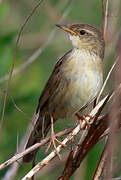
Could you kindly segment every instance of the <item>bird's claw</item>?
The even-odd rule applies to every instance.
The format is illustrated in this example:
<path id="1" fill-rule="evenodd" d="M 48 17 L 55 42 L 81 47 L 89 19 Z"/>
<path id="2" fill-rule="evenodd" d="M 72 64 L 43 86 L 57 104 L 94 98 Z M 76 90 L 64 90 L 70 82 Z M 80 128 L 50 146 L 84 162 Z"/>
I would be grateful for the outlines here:
<path id="1" fill-rule="evenodd" d="M 66 147 L 65 146 L 67 145 L 65 145 L 60 141 L 56 138 L 55 133 L 51 134 L 51 136 L 49 144 L 46 150 L 46 152 L 48 152 L 52 144 L 54 148 L 57 155 L 60 160 L 62 159 L 57 149 L 55 141 L 62 146 Z"/>
<path id="2" fill-rule="evenodd" d="M 56 137 L 53 126 L 53 119 L 51 116 L 51 135 L 49 144 L 46 150 L 47 153 L 50 148 L 52 144 L 55 150 L 55 152 L 60 160 L 61 160 L 61 157 L 57 149 L 55 141 L 60 145 L 64 147 L 67 145 L 64 144 L 56 138 Z"/>
<path id="3" fill-rule="evenodd" d="M 87 117 L 91 119 L 93 118 L 88 114 L 81 116 L 78 114 L 76 114 L 76 115 L 80 122 L 80 126 L 83 130 L 84 129 L 87 127 L 88 131 L 90 128 L 90 123 L 87 119 Z M 81 123 L 84 122 L 84 125 Z"/>

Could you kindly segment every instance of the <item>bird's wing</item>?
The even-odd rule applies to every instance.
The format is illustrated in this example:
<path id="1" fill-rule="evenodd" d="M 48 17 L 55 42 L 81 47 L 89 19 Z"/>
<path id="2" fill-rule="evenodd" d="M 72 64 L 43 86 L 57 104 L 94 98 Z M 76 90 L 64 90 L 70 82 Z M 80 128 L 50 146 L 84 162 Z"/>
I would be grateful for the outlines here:
<path id="1" fill-rule="evenodd" d="M 42 92 L 41 96 L 40 96 L 38 105 L 36 113 L 37 112 L 38 113 L 39 109 L 41 112 L 42 108 L 47 101 L 48 99 L 57 88 L 60 82 L 60 78 L 62 78 L 62 76 L 60 76 L 61 70 L 60 71 L 61 67 L 67 58 L 69 54 L 70 54 L 72 50 L 71 50 L 64 55 L 64 56 L 59 59 L 55 65 L 54 69 L 49 79 L 48 78 L 48 82 L 47 82 L 45 87 Z"/>

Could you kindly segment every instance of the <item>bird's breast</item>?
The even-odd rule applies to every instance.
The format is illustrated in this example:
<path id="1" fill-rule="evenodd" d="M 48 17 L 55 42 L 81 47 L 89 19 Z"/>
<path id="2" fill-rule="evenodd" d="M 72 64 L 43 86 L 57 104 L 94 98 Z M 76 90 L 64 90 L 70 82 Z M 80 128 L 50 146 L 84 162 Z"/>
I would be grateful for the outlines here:
<path id="1" fill-rule="evenodd" d="M 59 89 L 59 94 L 58 92 L 58 88 L 56 94 L 58 96 L 55 96 L 53 102 L 59 102 L 57 106 L 56 104 L 55 115 L 57 116 L 61 115 L 62 119 L 64 117 L 72 116 L 75 112 L 79 111 L 82 107 L 90 103 L 96 97 L 100 90 L 102 85 L 103 80 L 102 69 L 102 62 L 99 57 L 90 55 L 90 54 L 83 52 L 73 52 L 72 50 L 72 54 L 70 54 L 63 64 L 61 68 L 61 77 L 62 75 L 61 82 L 61 86 Z"/>

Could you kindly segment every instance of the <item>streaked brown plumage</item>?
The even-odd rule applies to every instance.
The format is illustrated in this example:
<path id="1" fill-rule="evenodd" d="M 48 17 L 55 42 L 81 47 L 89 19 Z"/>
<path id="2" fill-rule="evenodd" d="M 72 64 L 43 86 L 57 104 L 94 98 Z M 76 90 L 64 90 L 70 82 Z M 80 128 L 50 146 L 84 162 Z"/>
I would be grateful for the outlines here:
<path id="1" fill-rule="evenodd" d="M 35 124 L 34 130 L 32 131 L 26 146 L 26 149 L 42 139 L 43 133 L 45 137 L 51 126 L 51 121 L 50 116 L 53 117 L 55 123 L 56 119 L 70 117 L 85 107 L 89 104 L 95 99 L 99 92 L 101 88 L 103 81 L 103 73 L 102 62 L 104 55 L 104 41 L 100 31 L 94 27 L 90 25 L 86 24 L 74 24 L 70 25 L 56 25 L 59 27 L 67 32 L 68 32 L 69 36 L 72 41 L 73 49 L 68 52 L 57 62 L 51 75 L 40 97 L 39 102 L 36 113 L 39 116 Z M 37 152 L 37 150 L 31 153 L 23 157 L 24 162 L 28 162 L 33 159 L 33 154 Z"/>

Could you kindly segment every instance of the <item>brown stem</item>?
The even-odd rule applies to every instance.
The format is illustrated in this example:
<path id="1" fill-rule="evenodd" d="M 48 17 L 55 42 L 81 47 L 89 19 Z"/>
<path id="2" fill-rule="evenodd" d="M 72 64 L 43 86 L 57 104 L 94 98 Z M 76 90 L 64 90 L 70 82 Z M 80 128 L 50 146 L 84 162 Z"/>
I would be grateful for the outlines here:
<path id="1" fill-rule="evenodd" d="M 25 26 L 29 20 L 32 16 L 33 14 L 40 5 L 43 0 L 40 0 L 32 10 L 30 13 L 31 14 L 27 17 L 22 25 L 18 34 L 18 36 L 15 47 L 13 59 L 11 70 L 9 76 L 8 82 L 5 92 L 3 107 L 2 115 L 1 119 L 0 132 L 0 140 L 1 142 L 2 131 L 4 120 L 5 111 L 7 99 L 8 94 L 10 86 L 11 81 L 14 68 L 15 64 L 15 59 L 18 45 L 21 35 Z"/>
<path id="2" fill-rule="evenodd" d="M 15 155 L 11 158 L 2 164 L 0 166 L 0 170 L 1 170 L 9 165 L 13 163 L 24 156 L 25 155 L 29 153 L 42 146 L 49 142 L 50 138 L 51 137 L 44 139 L 39 143 L 34 144 L 34 145 L 20 153 Z M 56 137 L 61 137 L 61 136 L 69 134 L 74 128 L 75 127 L 67 129 L 66 129 L 62 131 L 57 134 L 56 133 Z"/>

